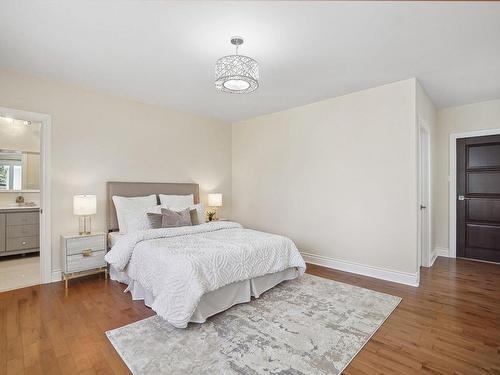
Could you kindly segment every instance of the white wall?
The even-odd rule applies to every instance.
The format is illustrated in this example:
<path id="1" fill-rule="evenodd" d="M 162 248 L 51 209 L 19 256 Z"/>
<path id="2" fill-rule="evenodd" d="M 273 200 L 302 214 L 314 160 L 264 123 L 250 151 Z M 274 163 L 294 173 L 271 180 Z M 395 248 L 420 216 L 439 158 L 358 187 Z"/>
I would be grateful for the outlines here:
<path id="1" fill-rule="evenodd" d="M 326 258 L 415 275 L 417 267 L 416 230 L 416 151 L 415 102 L 416 80 L 410 79 L 233 124 L 233 217 L 247 226 L 290 236 L 302 251 Z"/>
<path id="2" fill-rule="evenodd" d="M 433 195 L 433 179 L 435 178 L 434 157 L 434 146 L 436 141 L 437 123 L 437 113 L 436 108 L 419 82 L 417 80 L 416 85 L 416 114 L 417 132 L 419 126 L 423 126 L 429 131 L 430 145 L 430 181 L 431 185 L 429 193 L 430 203 L 428 206 L 429 211 L 428 213 L 431 224 L 429 236 L 430 236 L 430 244 L 429 253 L 423 256 L 421 264 L 425 266 L 429 266 L 434 256 L 433 245 L 434 230 L 433 221 L 433 212 L 435 211 L 432 197 Z M 419 213 L 418 203 L 417 206 L 417 217 Z M 416 196 L 420 197 L 420 192 L 418 191 Z M 419 156 L 416 161 L 419 162 Z"/>
<path id="3" fill-rule="evenodd" d="M 105 230 L 105 197 L 106 181 L 199 182 L 203 201 L 208 192 L 215 191 L 224 193 L 224 205 L 221 215 L 229 215 L 231 208 L 231 126 L 225 123 L 94 91 L 63 83 L 0 69 L 0 106 L 52 115 L 52 216 L 53 270 L 60 269 L 59 235 L 77 231 L 78 220 L 72 215 L 72 198 L 73 194 L 94 193 L 98 195 L 98 213 L 93 222 L 94 230 Z"/>
<path id="4" fill-rule="evenodd" d="M 500 99 L 455 107 L 445 108 L 438 111 L 437 123 L 438 121 L 436 142 L 434 146 L 435 162 L 435 168 L 433 198 L 435 210 L 434 213 L 434 247 L 439 249 L 448 250 L 449 246 L 449 187 L 448 183 L 449 169 L 449 135 L 452 133 L 460 133 L 478 130 L 493 129 L 500 129 Z"/>
<path id="5" fill-rule="evenodd" d="M 0 117 L 0 149 L 15 150 L 30 152 L 40 152 L 40 123 L 34 122 L 28 126 L 17 120 L 10 123 L 6 121 L 3 117 Z"/>
<path id="6" fill-rule="evenodd" d="M 424 119 L 431 131 L 432 157 L 433 245 L 438 248 L 448 248 L 448 141 L 450 133 L 483 129 L 500 128 L 500 100 L 442 109 L 437 112 L 422 88 L 414 79 L 403 81 L 244 121 L 233 125 L 227 124 L 55 81 L 0 69 L 0 106 L 51 114 L 53 126 L 52 153 L 53 247 L 53 269 L 59 269 L 59 234 L 76 231 L 77 223 L 71 212 L 72 194 L 96 193 L 99 199 L 98 214 L 94 221 L 95 230 L 105 228 L 105 182 L 110 180 L 199 182 L 203 201 L 209 191 L 218 191 L 224 193 L 224 207 L 219 216 L 232 217 L 251 227 L 290 236 L 304 252 L 335 260 L 414 275 L 416 271 L 417 169 L 416 116 Z M 15 197 L 1 195 L 0 203 Z"/>

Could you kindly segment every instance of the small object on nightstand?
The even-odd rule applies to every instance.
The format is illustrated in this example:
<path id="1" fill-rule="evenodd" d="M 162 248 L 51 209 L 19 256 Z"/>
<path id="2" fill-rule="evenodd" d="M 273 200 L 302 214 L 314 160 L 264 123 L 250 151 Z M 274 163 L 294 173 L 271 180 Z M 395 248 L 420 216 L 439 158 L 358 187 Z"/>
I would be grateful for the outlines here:
<path id="1" fill-rule="evenodd" d="M 106 251 L 106 233 L 102 232 L 97 232 L 89 235 L 69 235 L 61 236 L 61 245 L 63 256 L 62 262 L 63 266 L 63 278 L 65 282 L 65 288 L 68 289 L 68 280 L 74 278 L 99 273 L 104 273 L 107 280 L 107 266 L 104 258 Z"/>

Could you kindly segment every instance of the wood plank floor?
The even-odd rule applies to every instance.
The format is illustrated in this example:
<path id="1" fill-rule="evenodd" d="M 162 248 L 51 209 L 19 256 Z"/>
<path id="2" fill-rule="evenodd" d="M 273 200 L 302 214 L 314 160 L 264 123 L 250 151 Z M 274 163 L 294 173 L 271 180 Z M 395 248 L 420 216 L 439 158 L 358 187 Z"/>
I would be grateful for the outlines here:
<path id="1" fill-rule="evenodd" d="M 403 297 L 403 301 L 343 373 L 350 374 L 500 374 L 500 265 L 442 258 L 438 258 L 433 268 L 422 270 L 420 288 L 415 288 L 309 265 L 308 273 Z M 154 315 L 141 301 L 133 302 L 128 294 L 123 293 L 123 286 L 115 282 L 106 282 L 100 276 L 92 276 L 84 279 L 73 280 L 67 295 L 61 282 L 0 293 L 0 374 L 128 374 L 128 370 L 106 338 L 103 332 Z"/>

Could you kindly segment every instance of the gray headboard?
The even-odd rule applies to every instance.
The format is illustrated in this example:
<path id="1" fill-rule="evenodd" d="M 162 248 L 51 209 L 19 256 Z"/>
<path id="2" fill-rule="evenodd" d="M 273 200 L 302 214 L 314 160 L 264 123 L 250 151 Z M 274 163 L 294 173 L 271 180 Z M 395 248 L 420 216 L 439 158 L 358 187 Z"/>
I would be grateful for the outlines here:
<path id="1" fill-rule="evenodd" d="M 194 204 L 199 203 L 199 185 L 195 183 L 160 183 L 138 182 L 107 182 L 107 193 L 106 197 L 107 209 L 107 227 L 108 231 L 114 231 L 118 230 L 118 225 L 116 211 L 112 198 L 114 195 L 128 197 L 145 196 L 153 194 L 157 194 L 157 200 L 159 205 L 159 199 L 158 194 L 175 195 L 185 195 L 194 194 Z"/>

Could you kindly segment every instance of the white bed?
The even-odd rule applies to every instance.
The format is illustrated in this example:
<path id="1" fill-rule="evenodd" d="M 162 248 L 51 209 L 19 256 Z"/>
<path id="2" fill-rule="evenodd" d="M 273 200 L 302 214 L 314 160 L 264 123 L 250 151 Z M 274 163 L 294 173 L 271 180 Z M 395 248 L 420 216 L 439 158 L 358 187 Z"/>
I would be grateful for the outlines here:
<path id="1" fill-rule="evenodd" d="M 141 300 L 177 328 L 185 328 L 189 322 L 202 323 L 209 317 L 225 310 L 236 304 L 247 302 L 253 297 L 258 298 L 261 294 L 285 280 L 292 280 L 305 272 L 305 264 L 293 242 L 285 237 L 242 228 L 240 224 L 229 222 L 215 222 L 195 226 L 144 230 L 123 235 L 112 231 L 108 237 L 108 243 L 111 249 L 105 257 L 110 265 L 110 273 L 111 279 L 127 284 L 126 292 L 130 292 L 133 300 Z"/>
<path id="2" fill-rule="evenodd" d="M 204 323 L 206 319 L 227 309 L 237 304 L 249 302 L 252 297 L 258 298 L 261 294 L 286 280 L 291 280 L 299 276 L 299 271 L 294 267 L 282 271 L 247 280 L 236 282 L 207 293 L 202 296 L 195 311 L 188 322 L 197 323 Z M 133 300 L 143 300 L 146 306 L 151 307 L 154 302 L 154 297 L 151 291 L 146 289 L 137 281 L 131 280 L 126 272 L 117 271 L 114 267 L 110 267 L 110 279 L 129 285 L 124 292 L 130 292 Z"/>
<path id="3" fill-rule="evenodd" d="M 249 302 L 251 297 L 258 298 L 261 294 L 286 280 L 291 280 L 299 276 L 299 270 L 295 267 L 291 267 L 279 272 L 268 274 L 258 277 L 229 284 L 218 289 L 204 294 L 190 320 L 190 322 L 197 323 L 204 323 L 207 318 L 223 311 L 237 304 L 242 303 Z M 114 267 L 110 265 L 110 278 L 121 283 L 128 285 L 124 292 L 130 292 L 133 300 L 143 300 L 146 306 L 151 307 L 154 301 L 154 297 L 151 291 L 144 288 L 139 281 L 131 279 L 126 271 L 119 271 Z M 117 232 L 110 232 L 108 235 L 108 246 L 113 247 L 124 235 Z"/>

